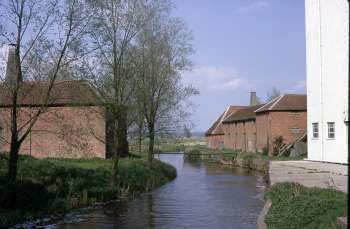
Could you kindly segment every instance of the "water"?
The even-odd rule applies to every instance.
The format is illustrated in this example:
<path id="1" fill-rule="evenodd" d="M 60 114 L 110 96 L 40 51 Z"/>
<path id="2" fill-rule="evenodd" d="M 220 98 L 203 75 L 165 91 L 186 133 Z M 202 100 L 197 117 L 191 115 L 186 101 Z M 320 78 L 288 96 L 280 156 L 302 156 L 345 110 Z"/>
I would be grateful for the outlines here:
<path id="1" fill-rule="evenodd" d="M 262 179 L 259 175 L 243 169 L 235 168 L 225 168 L 216 164 L 192 163 L 184 162 L 182 155 L 160 155 L 159 159 L 173 165 L 177 168 L 178 175 L 175 180 L 149 193 L 145 193 L 135 200 L 116 208 L 112 207 L 96 210 L 79 216 L 80 218 L 79 222 L 72 224 L 64 224 L 57 226 L 60 228 L 72 229 L 93 228 L 129 228 L 133 229 L 142 228 L 209 228 L 213 229 L 226 228 L 256 228 L 256 223 L 258 215 L 264 205 L 263 198 L 263 190 Z"/>

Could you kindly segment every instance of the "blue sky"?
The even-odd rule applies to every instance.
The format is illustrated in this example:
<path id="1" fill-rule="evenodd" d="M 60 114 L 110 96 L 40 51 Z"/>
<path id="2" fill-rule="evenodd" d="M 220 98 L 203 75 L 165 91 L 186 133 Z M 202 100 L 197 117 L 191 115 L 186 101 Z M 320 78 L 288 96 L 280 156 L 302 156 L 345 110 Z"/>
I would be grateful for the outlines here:
<path id="1" fill-rule="evenodd" d="M 197 105 L 192 118 L 196 131 L 205 131 L 211 124 L 224 110 L 229 105 L 247 105 L 249 101 L 249 91 L 255 91 L 262 100 L 266 99 L 267 92 L 274 86 L 280 89 L 282 93 L 305 93 L 306 66 L 305 53 L 305 29 L 304 0 L 174 0 L 175 8 L 174 14 L 184 20 L 193 33 L 193 45 L 196 52 L 191 58 L 194 65 L 192 71 L 182 73 L 185 84 L 191 84 L 200 90 L 200 94 L 191 100 Z"/>

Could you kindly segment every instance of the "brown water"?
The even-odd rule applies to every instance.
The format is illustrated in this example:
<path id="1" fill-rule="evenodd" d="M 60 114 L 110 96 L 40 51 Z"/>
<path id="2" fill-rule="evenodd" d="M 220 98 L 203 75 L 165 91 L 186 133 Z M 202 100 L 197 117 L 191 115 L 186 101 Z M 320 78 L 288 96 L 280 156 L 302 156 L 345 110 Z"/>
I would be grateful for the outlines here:
<path id="1" fill-rule="evenodd" d="M 177 178 L 173 181 L 151 192 L 143 194 L 135 200 L 123 205 L 117 209 L 112 206 L 102 209 L 94 210 L 79 216 L 81 222 L 70 224 L 62 224 L 57 227 L 62 228 L 71 229 L 94 228 L 192 228 L 210 228 L 214 229 L 225 228 L 256 228 L 257 217 L 263 206 L 263 193 L 264 189 L 261 176 L 244 169 L 236 168 L 225 168 L 215 164 L 196 163 L 196 164 L 185 162 L 182 155 L 160 155 L 158 159 L 176 166 L 178 175 Z"/>

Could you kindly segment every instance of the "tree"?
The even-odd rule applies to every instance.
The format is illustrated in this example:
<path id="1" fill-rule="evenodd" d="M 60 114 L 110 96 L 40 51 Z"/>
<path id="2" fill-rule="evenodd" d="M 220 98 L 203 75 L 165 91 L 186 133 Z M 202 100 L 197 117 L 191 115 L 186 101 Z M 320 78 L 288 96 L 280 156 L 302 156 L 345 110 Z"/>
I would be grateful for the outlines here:
<path id="1" fill-rule="evenodd" d="M 130 125 L 129 116 L 134 91 L 135 69 L 133 65 L 132 54 L 132 48 L 135 37 L 152 15 L 156 1 L 140 0 L 98 0 L 96 1 L 88 1 L 91 10 L 94 16 L 90 28 L 90 46 L 96 51 L 91 59 L 85 61 L 88 67 L 87 74 L 107 103 L 108 123 L 108 137 L 110 141 L 106 143 L 113 158 L 112 179 L 112 184 L 114 184 L 117 178 L 118 162 L 120 157 L 127 157 L 129 154 L 129 147 L 127 135 L 128 127 Z"/>
<path id="2" fill-rule="evenodd" d="M 83 13 L 84 9 L 82 2 L 78 0 L 67 1 L 53 0 L 48 1 L 32 0 L 12 0 L 5 3 L 0 3 L 0 14 L 2 25 L 0 25 L 0 36 L 1 44 L 7 43 L 13 46 L 9 51 L 11 65 L 7 68 L 6 75 L 0 76 L 4 79 L 0 89 L 5 93 L 10 105 L 10 128 L 11 132 L 10 141 L 10 149 L 8 169 L 8 181 L 14 182 L 17 175 L 17 164 L 19 151 L 23 142 L 28 136 L 36 122 L 42 114 L 46 112 L 47 106 L 53 99 L 51 93 L 55 82 L 60 76 L 62 70 L 84 53 L 79 49 L 85 29 L 89 17 Z M 23 122 L 24 111 L 21 107 L 21 99 L 25 98 L 28 92 L 28 86 L 27 82 L 36 79 L 44 79 L 48 82 L 47 87 L 42 96 L 42 101 L 39 107 L 36 108 L 30 118 Z M 32 68 L 34 64 L 37 68 Z"/>
<path id="3" fill-rule="evenodd" d="M 171 18 L 163 12 L 163 14 L 156 15 L 138 36 L 138 51 L 136 57 L 138 62 L 139 76 L 137 83 L 138 98 L 142 107 L 148 132 L 149 141 L 148 160 L 151 165 L 153 159 L 155 135 L 162 131 L 168 131 L 183 121 L 188 113 L 186 102 L 190 96 L 198 93 L 195 89 L 190 86 L 184 86 L 181 80 L 180 73 L 191 65 L 188 57 L 192 50 L 190 42 L 190 35 L 183 23 L 177 19 Z"/>
<path id="4" fill-rule="evenodd" d="M 271 101 L 272 100 L 281 95 L 281 91 L 276 87 L 274 86 L 271 90 L 271 91 L 267 93 L 267 102 Z"/>

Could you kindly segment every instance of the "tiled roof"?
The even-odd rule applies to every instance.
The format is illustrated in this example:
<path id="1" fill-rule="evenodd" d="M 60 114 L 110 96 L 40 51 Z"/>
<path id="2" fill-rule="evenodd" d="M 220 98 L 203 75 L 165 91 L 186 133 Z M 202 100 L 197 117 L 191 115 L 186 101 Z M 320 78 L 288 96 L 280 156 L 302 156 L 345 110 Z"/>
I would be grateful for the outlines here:
<path id="1" fill-rule="evenodd" d="M 206 132 L 205 134 L 206 136 L 215 135 L 220 135 L 224 134 L 222 127 L 222 123 L 227 117 L 241 109 L 246 108 L 243 106 L 229 106 L 219 117 Z"/>
<path id="2" fill-rule="evenodd" d="M 234 113 L 227 117 L 223 122 L 224 123 L 229 123 L 233 122 L 240 121 L 254 120 L 256 116 L 255 111 L 256 110 L 263 106 L 264 106 L 264 104 L 260 104 L 262 105 L 249 106 Z"/>
<path id="3" fill-rule="evenodd" d="M 263 106 L 255 111 L 256 112 L 277 111 L 306 111 L 307 109 L 307 96 L 302 94 L 285 94 L 279 96 L 267 103 Z"/>
<path id="4" fill-rule="evenodd" d="M 215 121 L 212 125 L 205 133 L 206 136 L 212 135 L 214 130 L 218 125 L 222 119 L 222 118 L 224 114 L 223 112 L 216 121 L 215 119 Z"/>
<path id="5" fill-rule="evenodd" d="M 96 92 L 96 90 L 86 81 L 64 80 L 60 81 L 55 82 L 51 91 L 48 103 L 44 104 L 49 85 L 49 81 L 25 81 L 21 83 L 19 91 L 18 100 L 19 105 L 76 105 L 88 105 L 101 104 L 102 101 Z M 0 106 L 12 106 L 10 89 L 3 83 L 0 87 Z"/>

